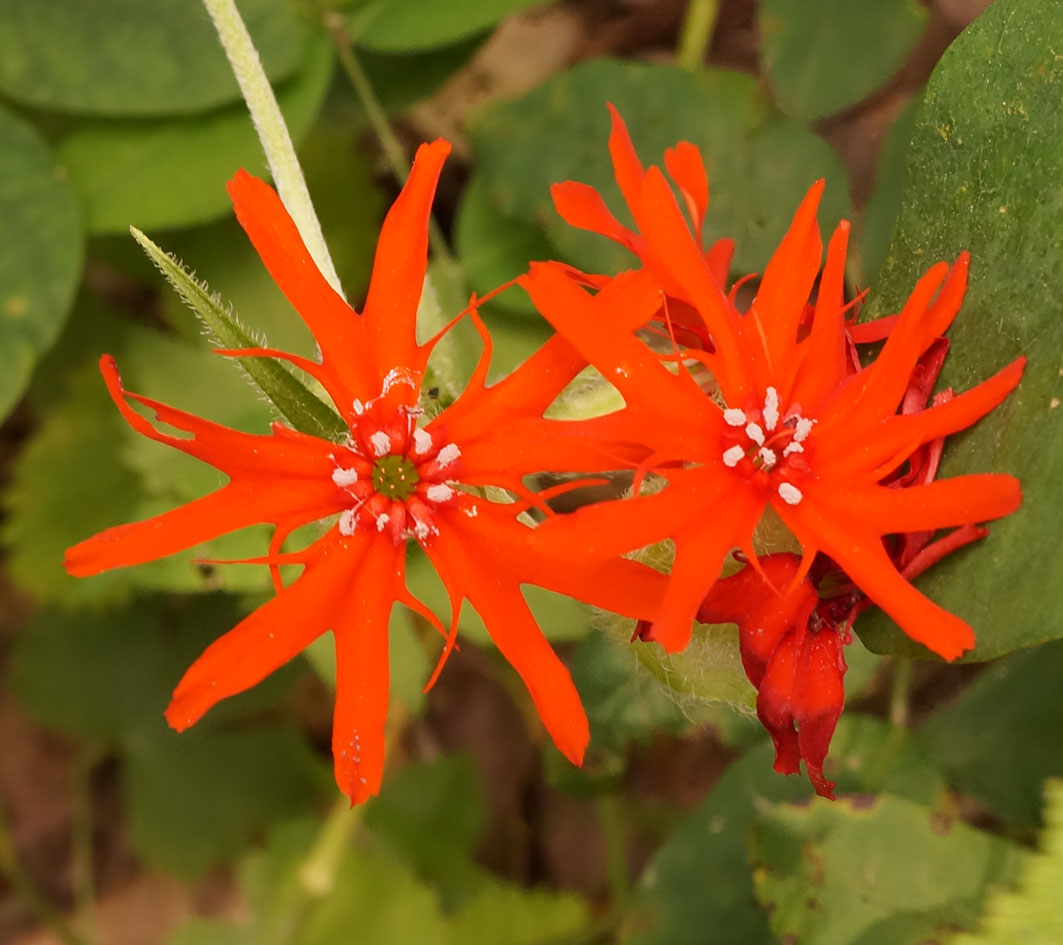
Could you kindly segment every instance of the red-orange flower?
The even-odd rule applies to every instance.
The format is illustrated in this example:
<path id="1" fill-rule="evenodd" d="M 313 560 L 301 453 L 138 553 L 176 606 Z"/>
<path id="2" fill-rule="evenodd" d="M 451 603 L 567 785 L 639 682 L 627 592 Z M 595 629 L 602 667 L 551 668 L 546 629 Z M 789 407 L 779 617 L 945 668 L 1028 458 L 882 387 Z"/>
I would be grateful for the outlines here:
<path id="1" fill-rule="evenodd" d="M 579 764 L 588 740 L 587 720 L 568 672 L 550 648 L 522 596 L 521 584 L 537 584 L 624 613 L 644 616 L 657 592 L 660 576 L 628 560 L 574 568 L 563 543 L 520 521 L 519 511 L 542 499 L 529 493 L 522 479 L 531 472 L 602 469 L 638 452 L 611 441 L 612 420 L 570 424 L 543 419 L 543 411 L 586 363 L 564 339 L 554 338 L 499 384 L 485 387 L 491 341 L 474 313 L 486 350 L 466 390 L 449 408 L 426 422 L 417 403 L 432 342 L 420 345 L 415 338 L 416 312 L 425 275 L 430 205 L 449 145 L 441 140 L 421 147 L 408 181 L 383 223 L 367 301 L 359 314 L 332 289 L 314 265 L 292 221 L 272 188 L 241 170 L 228 186 L 238 218 L 278 285 L 311 329 L 320 349 L 320 363 L 262 348 L 225 354 L 284 357 L 320 381 L 349 427 L 348 439 L 336 444 L 275 423 L 269 436 L 240 433 L 123 389 L 113 359 L 105 355 L 100 365 L 115 404 L 136 431 L 204 460 L 227 474 L 230 481 L 214 493 L 147 521 L 114 527 L 69 549 L 65 562 L 71 574 L 84 576 L 165 556 L 251 524 L 271 523 L 276 527 L 268 554 L 254 561 L 271 566 L 277 595 L 208 648 L 180 680 L 166 715 L 172 727 L 183 731 L 221 699 L 252 686 L 329 629 L 335 637 L 338 676 L 333 741 L 336 780 L 355 803 L 377 792 L 382 776 L 388 685 L 388 617 L 396 601 L 424 615 L 447 639 L 440 665 L 453 644 L 463 600 L 475 606 L 500 650 L 522 677 L 550 734 L 564 755 Z M 405 588 L 407 542 L 420 544 L 447 587 L 451 603 L 450 630 Z M 646 279 L 634 276 L 601 293 L 600 304 L 637 325 L 656 305 L 655 291 Z M 284 553 L 281 545 L 295 528 L 335 515 L 324 535 L 302 550 Z M 487 501 L 475 489 L 487 485 L 504 487 L 527 500 L 511 504 Z M 303 565 L 301 576 L 283 587 L 278 571 L 281 564 Z M 132 404 L 148 407 L 159 424 L 187 435 L 172 435 L 140 414 Z"/>
<path id="2" fill-rule="evenodd" d="M 790 583 L 799 584 L 819 551 L 828 556 L 910 636 L 949 660 L 974 645 L 972 628 L 919 593 L 896 568 L 882 540 L 885 535 L 933 530 L 993 519 L 1014 511 L 1022 501 L 1018 480 L 1006 475 L 978 474 L 898 487 L 895 474 L 923 445 L 972 424 L 1002 401 L 1022 377 L 1023 357 L 973 389 L 919 412 L 897 414 L 918 360 L 952 322 L 964 297 L 969 259 L 965 253 L 951 266 L 939 262 L 919 281 L 874 362 L 854 373 L 847 355 L 844 274 L 849 225 L 843 221 L 833 233 L 821 276 L 822 245 L 815 215 L 824 182 L 813 185 L 765 271 L 751 307 L 742 313 L 720 287 L 718 275 L 688 226 L 660 169 L 644 170 L 629 160 L 621 184 L 643 244 L 635 248 L 667 299 L 678 299 L 693 310 L 708 344 L 662 358 L 627 327 L 581 317 L 577 299 L 585 294 L 565 273 L 542 266 L 532 271 L 547 291 L 531 291 L 543 313 L 620 391 L 654 455 L 642 465 L 659 473 L 669 483 L 660 493 L 579 510 L 570 520 L 548 524 L 581 536 L 583 552 L 603 558 L 669 537 L 677 548 L 669 586 L 651 633 L 667 650 L 679 650 L 688 642 L 695 613 L 715 581 L 725 556 L 736 546 L 757 566 L 752 529 L 770 507 L 804 546 L 802 565 Z M 713 381 L 699 383 L 687 366 L 694 362 L 707 368 Z M 819 277 L 814 305 L 808 300 Z"/>

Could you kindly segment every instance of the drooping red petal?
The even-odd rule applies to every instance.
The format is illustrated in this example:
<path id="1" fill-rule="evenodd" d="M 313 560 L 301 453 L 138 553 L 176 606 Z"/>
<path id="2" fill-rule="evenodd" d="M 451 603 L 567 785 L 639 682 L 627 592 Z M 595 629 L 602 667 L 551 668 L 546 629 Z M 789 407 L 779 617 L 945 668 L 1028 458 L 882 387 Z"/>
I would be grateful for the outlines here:
<path id="1" fill-rule="evenodd" d="M 975 645 L 975 635 L 965 621 L 936 604 L 918 591 L 900 574 L 886 552 L 879 536 L 869 531 L 857 515 L 840 517 L 833 511 L 823 512 L 806 498 L 795 506 L 776 506 L 776 510 L 806 548 L 816 548 L 833 558 L 855 584 L 898 624 L 905 633 L 945 659 L 952 660 Z"/>
<path id="2" fill-rule="evenodd" d="M 517 583 L 504 571 L 493 571 L 488 563 L 497 550 L 490 544 L 478 545 L 475 528 L 476 518 L 467 518 L 468 525 L 459 531 L 458 512 L 425 549 L 427 554 L 453 598 L 465 597 L 478 612 L 500 652 L 520 675 L 548 732 L 560 751 L 575 764 L 581 764 L 589 738 L 589 725 L 570 675 L 545 639 L 526 603 Z"/>
<path id="3" fill-rule="evenodd" d="M 756 705 L 758 717 L 771 736 L 776 754 L 774 769 L 779 774 L 800 774 L 801 752 L 793 719 L 792 697 L 799 670 L 800 647 L 807 630 L 804 626 L 797 626 L 785 635 L 774 651 L 760 683 Z"/>
<path id="4" fill-rule="evenodd" d="M 450 144 L 441 138 L 419 147 L 407 182 L 385 218 L 377 246 L 368 296 L 363 311 L 367 339 L 380 381 L 395 368 L 408 370 L 419 379 L 428 355 L 427 349 L 418 346 L 416 339 L 416 317 L 427 266 L 428 236 L 431 207 L 442 166 L 450 150 Z M 415 403 L 417 390 L 404 390 L 400 393 L 405 403 Z"/>
<path id="5" fill-rule="evenodd" d="M 811 782 L 819 795 L 834 799 L 834 783 L 824 778 L 823 767 L 836 726 L 844 707 L 844 675 L 846 668 L 841 642 L 837 629 L 824 628 L 816 632 L 810 632 L 805 636 L 795 679 L 791 703 L 798 730 L 798 745 Z"/>
<path id="6" fill-rule="evenodd" d="M 185 673 L 175 690 L 166 714 L 169 724 L 180 732 L 196 722 L 219 701 L 253 686 L 293 657 L 332 626 L 349 575 L 357 571 L 365 555 L 365 540 L 359 539 L 363 547 L 331 548 L 336 554 L 310 553 L 304 573 L 290 585 L 209 646 Z M 325 537 L 321 542 L 334 545 L 336 540 Z"/>
<path id="7" fill-rule="evenodd" d="M 396 600 L 405 593 L 404 574 L 405 544 L 395 545 L 385 533 L 369 538 L 367 553 L 357 571 L 351 573 L 339 606 L 329 617 L 336 644 L 337 679 L 332 739 L 335 779 L 352 804 L 360 803 L 379 792 L 385 759 L 385 729 L 388 707 L 389 683 L 388 632 L 390 613 Z"/>
<path id="8" fill-rule="evenodd" d="M 330 285 L 318 269 L 280 198 L 269 185 L 240 169 L 227 186 L 237 218 L 276 283 L 311 331 L 321 352 L 323 368 L 316 373 L 341 411 L 346 411 L 354 397 L 367 400 L 377 394 L 379 385 L 365 345 L 363 324 L 353 309 Z"/>

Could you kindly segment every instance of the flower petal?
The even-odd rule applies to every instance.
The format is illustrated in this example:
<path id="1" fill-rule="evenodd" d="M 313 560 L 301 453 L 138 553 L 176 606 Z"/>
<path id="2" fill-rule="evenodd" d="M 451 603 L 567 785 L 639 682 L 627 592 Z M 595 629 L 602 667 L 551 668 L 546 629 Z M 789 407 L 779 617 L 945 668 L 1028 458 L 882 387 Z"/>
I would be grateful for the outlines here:
<path id="1" fill-rule="evenodd" d="M 340 411 L 347 411 L 353 398 L 366 400 L 376 395 L 375 373 L 366 356 L 363 325 L 357 314 L 331 286 L 317 268 L 298 230 L 279 197 L 269 185 L 240 169 L 227 186 L 238 220 L 276 283 L 311 331 L 321 352 L 322 368 L 314 374 L 323 382 Z"/>
<path id="2" fill-rule="evenodd" d="M 428 235 L 432 204 L 443 163 L 450 151 L 450 144 L 442 138 L 419 147 L 406 183 L 384 220 L 376 251 L 368 295 L 363 312 L 367 338 L 380 380 L 394 368 L 405 369 L 418 376 L 422 373 L 429 352 L 426 346 L 418 346 L 416 339 L 416 318 L 427 267 Z M 417 395 L 416 391 L 402 390 L 406 402 L 413 402 Z"/>
<path id="3" fill-rule="evenodd" d="M 551 195 L 558 214 L 571 226 L 599 234 L 618 243 L 637 255 L 640 247 L 637 235 L 620 223 L 608 208 L 598 192 L 588 185 L 573 180 L 551 185 Z"/>
<path id="4" fill-rule="evenodd" d="M 186 672 L 177 686 L 166 714 L 169 725 L 181 732 L 196 722 L 219 701 L 253 686 L 296 655 L 331 626 L 349 575 L 357 570 L 366 551 L 365 539 L 343 543 L 326 536 L 308 557 L 306 569 L 294 582 L 208 647 Z"/>
<path id="5" fill-rule="evenodd" d="M 336 644 L 337 680 L 332 739 L 335 779 L 352 804 L 360 803 L 379 792 L 385 760 L 385 735 L 389 690 L 388 630 L 390 613 L 396 600 L 405 593 L 404 578 L 405 544 L 396 546 L 387 535 L 372 535 L 362 565 L 351 574 L 340 604 L 330 615 Z"/>

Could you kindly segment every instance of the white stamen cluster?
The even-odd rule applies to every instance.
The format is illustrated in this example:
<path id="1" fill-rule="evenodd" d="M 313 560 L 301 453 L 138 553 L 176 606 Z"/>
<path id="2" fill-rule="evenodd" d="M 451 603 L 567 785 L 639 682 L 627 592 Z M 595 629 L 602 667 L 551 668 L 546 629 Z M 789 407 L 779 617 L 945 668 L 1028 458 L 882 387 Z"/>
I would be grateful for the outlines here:
<path id="1" fill-rule="evenodd" d="M 738 408 L 727 408 L 722 412 L 726 426 L 742 430 L 749 441 L 747 445 L 733 444 L 722 451 L 722 462 L 729 468 L 735 468 L 746 458 L 752 459 L 756 468 L 771 473 L 782 460 L 794 454 L 804 452 L 804 442 L 812 431 L 815 421 L 801 416 L 793 407 L 783 416 L 780 411 L 780 397 L 776 387 L 767 387 L 763 408 L 750 414 Z M 789 505 L 797 505 L 804 497 L 799 488 L 786 480 L 777 485 L 778 496 Z M 792 427 L 789 439 L 779 455 L 778 449 L 788 432 L 787 427 Z"/>
<path id="2" fill-rule="evenodd" d="M 434 521 L 436 509 L 460 497 L 452 477 L 461 454 L 460 446 L 451 442 L 440 443 L 440 436 L 416 425 L 416 418 L 423 412 L 418 408 L 400 404 L 390 422 L 367 412 L 369 406 L 378 402 L 397 384 L 416 386 L 412 375 L 404 369 L 393 369 L 385 378 L 381 394 L 367 404 L 355 400 L 354 409 L 357 420 L 352 424 L 345 450 L 330 456 L 336 466 L 331 472 L 332 482 L 352 497 L 354 505 L 341 511 L 337 525 L 339 534 L 351 537 L 360 525 L 382 533 L 387 531 L 395 542 L 412 538 L 423 543 L 440 532 Z"/>

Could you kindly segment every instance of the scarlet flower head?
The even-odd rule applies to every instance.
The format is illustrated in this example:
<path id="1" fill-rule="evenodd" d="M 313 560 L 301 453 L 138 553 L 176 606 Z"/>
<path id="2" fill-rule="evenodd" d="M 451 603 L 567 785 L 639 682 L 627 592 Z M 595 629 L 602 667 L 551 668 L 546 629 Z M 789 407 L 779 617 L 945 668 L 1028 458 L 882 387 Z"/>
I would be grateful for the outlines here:
<path id="1" fill-rule="evenodd" d="M 819 552 L 828 556 L 910 636 L 948 660 L 975 644 L 970 626 L 920 594 L 896 568 L 882 537 L 982 522 L 1014 512 L 1021 502 L 1020 484 L 1009 475 L 976 474 L 898 487 L 895 474 L 925 444 L 969 426 L 1000 403 L 1020 380 L 1024 365 L 1021 357 L 975 388 L 923 411 L 897 414 L 917 362 L 956 317 L 965 291 L 969 261 L 966 252 L 953 264 L 937 263 L 917 284 L 874 362 L 854 372 L 847 354 L 844 272 L 849 223 L 841 222 L 831 238 L 821 274 L 822 248 L 816 213 L 824 182 L 812 186 L 764 273 L 752 305 L 743 313 L 724 291 L 661 171 L 629 164 L 621 185 L 642 242 L 639 255 L 666 298 L 677 297 L 690 304 L 710 344 L 661 358 L 627 327 L 581 318 L 573 302 L 583 291 L 555 270 L 548 293 L 533 294 L 542 312 L 620 392 L 654 453 L 643 465 L 668 480 L 662 492 L 580 510 L 570 520 L 547 524 L 580 536 L 584 553 L 602 558 L 671 537 L 677 549 L 669 586 L 651 633 L 668 651 L 683 649 L 690 637 L 693 618 L 733 547 L 760 568 L 752 541 L 754 527 L 769 506 L 803 545 L 802 564 L 790 582 L 798 585 Z M 703 387 L 686 367 L 694 362 L 709 370 L 713 384 Z M 614 112 L 614 138 L 627 136 Z M 816 302 L 808 301 L 818 278 Z"/>
<path id="2" fill-rule="evenodd" d="M 111 528 L 69 549 L 64 563 L 71 574 L 81 577 L 162 557 L 249 525 L 271 522 L 276 528 L 267 554 L 250 562 L 270 566 L 277 595 L 209 647 L 180 680 L 166 714 L 173 728 L 185 730 L 219 701 L 257 683 L 327 630 L 334 634 L 338 662 L 333 747 L 336 782 L 355 804 L 376 793 L 381 783 L 388 693 L 388 619 L 395 602 L 404 604 L 430 621 L 446 639 L 440 667 L 453 645 L 464 600 L 478 611 L 499 649 L 522 677 L 552 739 L 569 759 L 580 764 L 589 736 L 586 717 L 568 672 L 550 648 L 520 592 L 522 583 L 546 587 L 622 613 L 643 616 L 658 593 L 659 575 L 624 559 L 580 568 L 568 561 L 567 548 L 517 517 L 530 504 L 543 504 L 522 482 L 534 472 L 601 469 L 631 449 L 611 442 L 608 422 L 568 423 L 543 419 L 543 412 L 586 363 L 566 341 L 555 337 L 505 380 L 486 388 L 491 340 L 473 311 L 485 351 L 463 395 L 427 423 L 418 405 L 426 364 L 435 340 L 419 345 L 414 325 L 426 269 L 429 210 L 449 144 L 441 139 L 419 148 L 409 179 L 383 223 L 366 304 L 359 314 L 323 279 L 279 197 L 267 184 L 240 170 L 228 185 L 238 219 L 279 287 L 310 328 L 321 352 L 319 362 L 264 348 L 221 352 L 225 355 L 283 357 L 321 382 L 349 427 L 345 441 L 333 442 L 274 423 L 269 436 L 240 433 L 123 389 L 114 360 L 105 355 L 100 366 L 115 404 L 134 430 L 212 464 L 230 478 L 226 485 L 206 496 L 149 520 Z M 408 591 L 404 576 L 409 543 L 417 543 L 438 571 L 452 603 L 449 628 Z M 657 302 L 651 282 L 634 275 L 601 295 L 601 303 L 627 313 L 634 325 L 645 319 Z M 333 522 L 320 538 L 298 552 L 281 550 L 295 528 L 331 517 Z M 485 485 L 505 488 L 525 500 L 513 503 L 487 501 L 478 490 Z M 300 564 L 303 572 L 285 587 L 279 567 Z M 160 424 L 187 435 L 169 434 L 133 408 L 146 406 Z"/>

